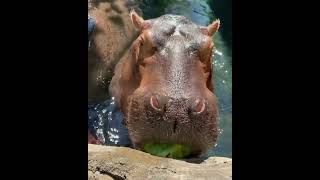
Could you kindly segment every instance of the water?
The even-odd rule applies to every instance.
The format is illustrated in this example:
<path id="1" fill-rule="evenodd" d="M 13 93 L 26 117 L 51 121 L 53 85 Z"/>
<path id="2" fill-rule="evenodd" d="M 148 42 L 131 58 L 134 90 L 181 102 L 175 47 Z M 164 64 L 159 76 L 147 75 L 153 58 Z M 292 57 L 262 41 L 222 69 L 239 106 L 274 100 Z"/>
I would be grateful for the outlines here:
<path id="1" fill-rule="evenodd" d="M 232 29 L 223 29 L 223 32 L 228 33 L 226 35 L 219 32 L 215 35 L 214 40 L 216 46 L 216 50 L 213 54 L 214 58 L 213 64 L 214 76 L 214 82 L 219 105 L 220 120 L 219 121 L 220 134 L 217 145 L 209 152 L 209 156 L 219 156 L 232 157 L 232 76 L 232 48 L 229 42 L 231 42 L 229 32 Z M 155 18 L 168 13 L 172 14 L 183 15 L 189 18 L 198 25 L 206 26 L 214 20 L 218 18 L 223 20 L 223 17 L 216 17 L 213 6 L 215 1 L 209 2 L 205 0 L 136 0 L 135 3 L 142 11 L 144 19 Z M 122 113 L 115 107 L 113 99 L 110 99 L 103 103 L 88 106 L 89 116 L 89 121 L 88 125 L 97 131 L 97 135 L 100 141 L 106 144 L 124 146 L 131 146 L 131 142 L 127 135 L 129 134 L 122 121 Z M 228 36 L 228 41 L 223 38 Z M 224 22 L 221 20 L 222 28 Z"/>
<path id="2" fill-rule="evenodd" d="M 93 129 L 96 133 L 98 139 L 104 144 L 119 146 L 133 147 L 130 140 L 127 129 L 124 124 L 122 120 L 123 120 L 123 115 L 115 105 L 114 99 L 112 98 L 100 104 L 90 105 L 88 107 L 88 123 L 89 129 Z"/>

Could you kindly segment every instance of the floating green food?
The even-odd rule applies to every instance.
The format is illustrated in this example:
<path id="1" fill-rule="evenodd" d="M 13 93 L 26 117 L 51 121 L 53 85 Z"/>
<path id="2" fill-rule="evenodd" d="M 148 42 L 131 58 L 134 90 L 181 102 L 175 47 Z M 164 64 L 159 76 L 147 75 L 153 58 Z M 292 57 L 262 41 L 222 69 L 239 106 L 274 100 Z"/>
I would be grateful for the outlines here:
<path id="1" fill-rule="evenodd" d="M 191 153 L 191 148 L 183 145 L 177 144 L 145 144 L 144 147 L 144 151 L 145 151 L 153 155 L 163 157 L 178 158 L 176 159 L 183 158 L 184 158 L 190 155 Z"/>

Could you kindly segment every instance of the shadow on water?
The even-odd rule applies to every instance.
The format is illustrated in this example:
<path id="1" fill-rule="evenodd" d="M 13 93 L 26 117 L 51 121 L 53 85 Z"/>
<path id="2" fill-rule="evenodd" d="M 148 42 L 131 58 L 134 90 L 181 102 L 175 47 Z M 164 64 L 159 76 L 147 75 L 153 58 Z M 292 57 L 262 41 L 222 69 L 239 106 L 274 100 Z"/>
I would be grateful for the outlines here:
<path id="1" fill-rule="evenodd" d="M 216 50 L 213 55 L 214 57 L 213 67 L 214 75 L 215 92 L 218 99 L 220 119 L 219 122 L 220 134 L 217 145 L 209 151 L 208 156 L 219 156 L 232 157 L 232 74 L 232 48 L 231 44 L 232 40 L 231 31 L 231 3 L 229 0 L 225 1 L 217 1 L 217 5 L 218 13 L 215 12 L 215 1 L 199 0 L 136 0 L 135 2 L 136 6 L 140 8 L 143 16 L 146 19 L 155 18 L 165 14 L 171 14 L 184 15 L 199 25 L 206 26 L 214 20 L 220 18 L 223 29 L 213 38 L 216 46 Z M 88 106 L 89 116 L 89 123 L 96 132 L 99 139 L 106 144 L 113 145 L 127 146 L 131 147 L 131 143 L 129 138 L 127 130 L 122 121 L 122 113 L 115 107 L 113 99 L 109 99 L 103 103 Z M 201 163 L 204 159 L 195 161 L 191 159 L 184 161 L 195 163 Z"/>

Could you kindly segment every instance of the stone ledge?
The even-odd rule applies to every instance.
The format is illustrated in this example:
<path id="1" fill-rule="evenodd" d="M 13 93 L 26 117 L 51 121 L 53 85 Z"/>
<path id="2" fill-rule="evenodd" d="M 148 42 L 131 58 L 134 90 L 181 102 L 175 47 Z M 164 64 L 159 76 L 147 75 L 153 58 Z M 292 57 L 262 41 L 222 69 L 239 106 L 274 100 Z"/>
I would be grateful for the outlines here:
<path id="1" fill-rule="evenodd" d="M 147 153 L 124 147 L 118 147 L 95 145 L 88 144 L 88 180 L 101 179 L 101 180 L 118 179 L 128 179 L 137 180 L 142 179 L 163 180 L 161 179 L 180 180 L 198 179 L 223 180 L 232 179 L 232 159 L 223 157 L 211 157 L 207 159 L 200 159 L 178 160 L 154 156 Z"/>

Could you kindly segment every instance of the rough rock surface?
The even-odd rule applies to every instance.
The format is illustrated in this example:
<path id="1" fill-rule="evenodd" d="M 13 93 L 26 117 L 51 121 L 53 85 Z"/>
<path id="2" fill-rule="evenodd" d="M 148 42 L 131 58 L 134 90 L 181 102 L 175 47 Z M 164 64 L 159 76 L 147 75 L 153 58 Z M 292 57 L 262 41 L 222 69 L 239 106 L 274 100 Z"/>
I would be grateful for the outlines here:
<path id="1" fill-rule="evenodd" d="M 147 153 L 124 147 L 118 147 L 95 145 L 88 144 L 88 180 L 101 179 L 101 180 L 120 179 L 131 179 L 135 180 L 144 179 L 160 180 L 164 179 L 175 180 L 177 179 L 182 180 L 188 180 L 199 179 L 204 180 L 208 179 L 213 180 L 223 180 L 232 179 L 232 159 L 221 157 L 211 157 L 207 159 L 200 159 L 178 160 L 153 156 Z"/>

